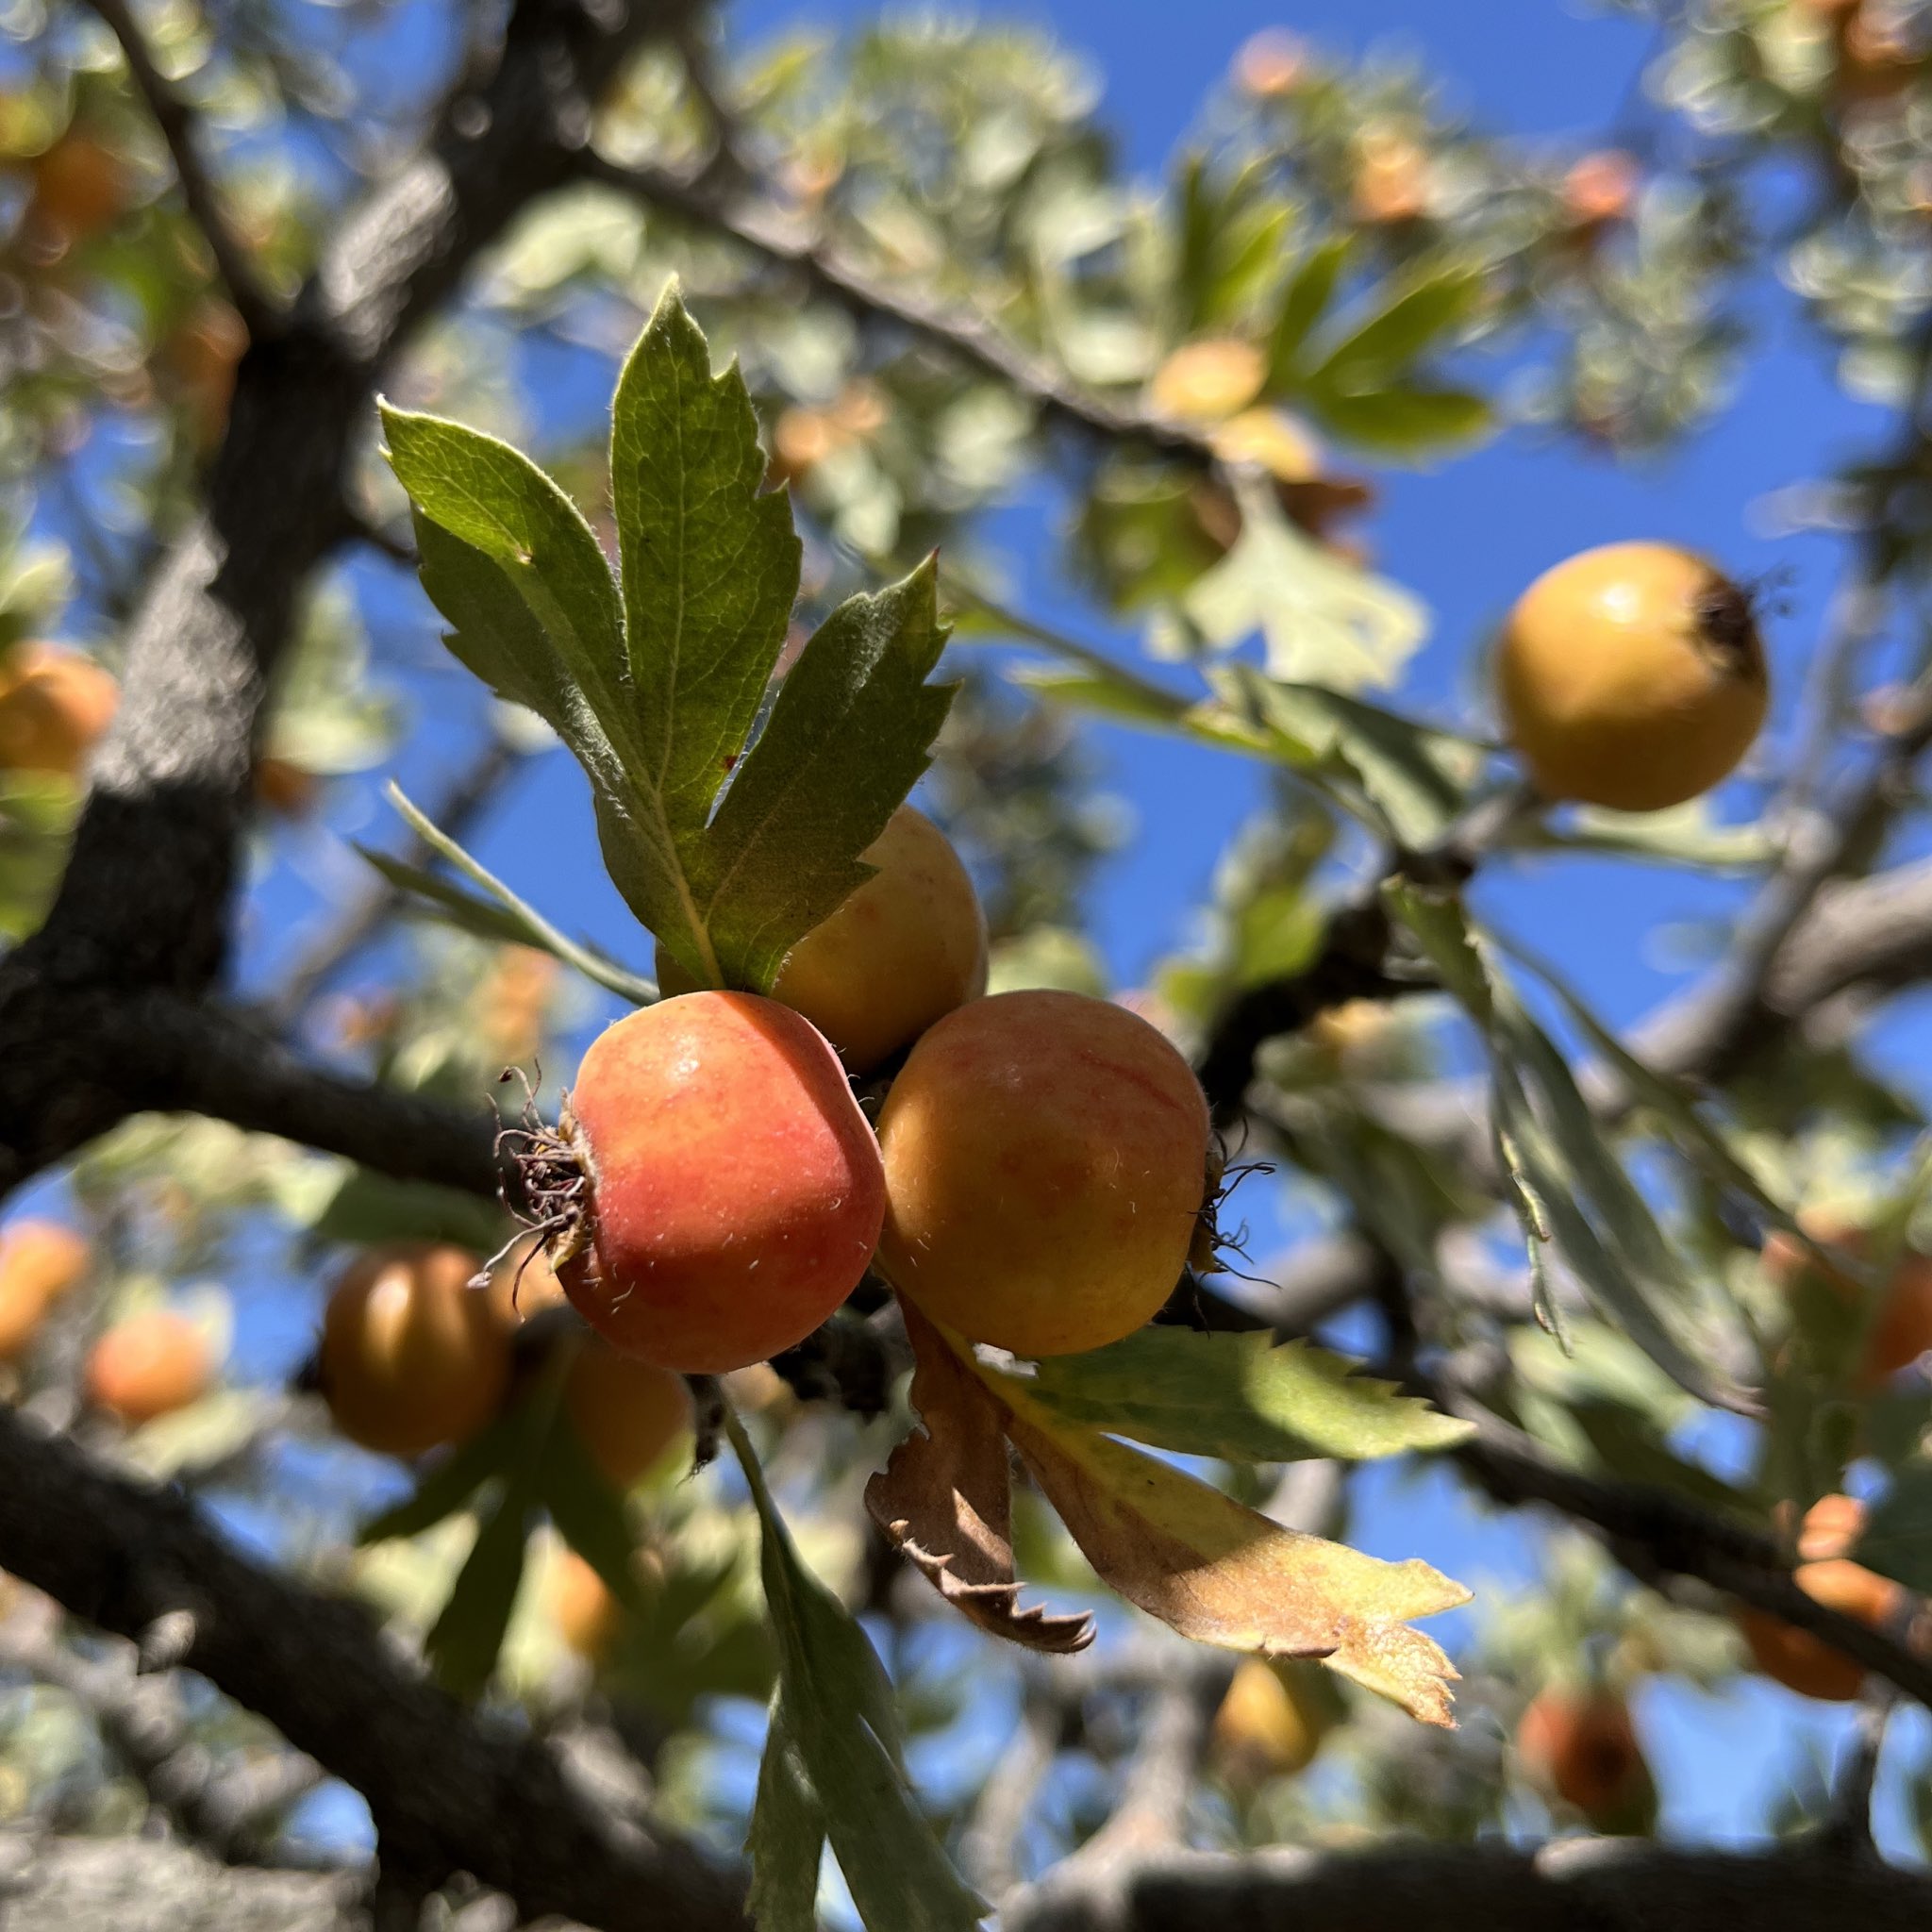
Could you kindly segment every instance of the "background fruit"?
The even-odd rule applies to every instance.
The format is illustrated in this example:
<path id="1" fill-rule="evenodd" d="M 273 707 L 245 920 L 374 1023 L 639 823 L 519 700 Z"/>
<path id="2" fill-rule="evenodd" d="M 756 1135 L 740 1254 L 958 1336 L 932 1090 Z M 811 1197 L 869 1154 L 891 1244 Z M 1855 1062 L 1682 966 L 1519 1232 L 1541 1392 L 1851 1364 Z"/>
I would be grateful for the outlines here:
<path id="1" fill-rule="evenodd" d="M 621 1353 L 594 1333 L 582 1341 L 567 1374 L 562 1406 L 591 1457 L 615 1489 L 626 1491 L 668 1452 L 675 1441 L 691 1427 L 692 1411 L 689 1391 L 679 1374 Z"/>
<path id="2" fill-rule="evenodd" d="M 772 988 L 772 997 L 800 1013 L 831 1042 L 849 1071 L 867 1073 L 956 1007 L 984 991 L 988 963 L 987 924 L 970 876 L 945 835 L 917 808 L 902 805 L 862 858 L 878 870 L 788 954 Z M 656 962 L 661 988 L 671 995 L 693 991 L 690 978 L 660 949 Z"/>
<path id="3" fill-rule="evenodd" d="M 84 1382 L 89 1401 L 132 1427 L 192 1406 L 206 1392 L 213 1377 L 214 1361 L 208 1341 L 199 1326 L 175 1310 L 156 1307 L 130 1315 L 106 1330 L 93 1344 L 85 1364 Z"/>
<path id="4" fill-rule="evenodd" d="M 764 1359 L 800 1341 L 826 1319 L 858 1282 L 875 1246 L 885 1200 L 878 1149 L 833 1050 L 808 1022 L 777 1001 L 741 992 L 704 991 L 669 999 L 633 1013 L 602 1034 L 586 1054 L 570 1101 L 594 1192 L 595 1250 L 557 1269 L 575 1306 L 614 1345 L 669 1369 L 718 1373 Z"/>
<path id="5" fill-rule="evenodd" d="M 34 1340 L 52 1304 L 84 1279 L 92 1257 L 89 1243 L 76 1232 L 60 1224 L 40 1220 L 22 1220 L 0 1231 L 0 1360 L 15 1360 Z"/>
<path id="6" fill-rule="evenodd" d="M 325 1316 L 320 1358 L 322 1388 L 338 1430 L 352 1441 L 376 1452 L 408 1457 L 471 1436 L 496 1413 L 508 1385 L 509 1343 L 486 1291 L 468 1287 L 475 1257 L 454 1246 L 423 1243 L 373 1249 L 354 1260 L 331 1294 Z"/>
<path id="7" fill-rule="evenodd" d="M 893 1085 L 878 1123 L 889 1205 L 879 1250 L 886 1273 L 931 1316 L 970 1337 L 1029 1356 L 1086 1351 L 1134 1331 L 1160 1307 L 1179 1280 L 1204 1200 L 1208 1136 L 1208 1106 L 1187 1062 L 1157 1030 L 1119 1006 L 1073 992 L 1014 991 L 969 1003 L 924 1034 Z"/>
<path id="8" fill-rule="evenodd" d="M 91 750 L 113 719 L 119 691 L 113 676 L 85 655 L 56 643 L 29 642 L 15 646 L 0 666 L 0 768 L 46 772 L 76 776 Z"/>
<path id="9" fill-rule="evenodd" d="M 1213 338 L 1182 344 L 1168 355 L 1149 382 L 1148 402 L 1158 414 L 1186 422 L 1218 422 L 1241 412 L 1260 392 L 1267 375 L 1267 360 L 1257 346 L 1236 338 Z"/>
<path id="10" fill-rule="evenodd" d="M 126 165 L 115 151 L 89 133 L 70 130 L 36 158 L 31 166 L 32 184 L 25 220 L 43 244 L 59 249 L 86 240 L 110 226 L 130 203 L 131 186 Z"/>
<path id="11" fill-rule="evenodd" d="M 1736 1619 L 1759 1670 L 1774 1680 L 1802 1694 L 1824 1701 L 1850 1701 L 1858 1695 L 1866 1674 L 1864 1666 L 1808 1633 L 1757 1609 L 1742 1607 Z M 1901 1607 L 1905 1596 L 1899 1585 L 1842 1557 L 1800 1564 L 1794 1574 L 1798 1587 L 1817 1601 L 1874 1627 L 1888 1622 Z"/>
<path id="12" fill-rule="evenodd" d="M 548 1592 L 550 1612 L 564 1643 L 579 1656 L 594 1662 L 607 1653 L 622 1625 L 622 1608 L 593 1567 L 574 1550 L 561 1551 L 551 1574 Z"/>
<path id="13" fill-rule="evenodd" d="M 1312 1762 L 1332 1722 L 1332 1714 L 1319 1707 L 1289 1672 L 1298 1667 L 1248 1657 L 1238 1665 L 1213 1721 L 1212 1740 L 1224 1775 L 1237 1784 L 1255 1784 L 1269 1776 L 1291 1775 Z"/>
<path id="14" fill-rule="evenodd" d="M 1600 1833 L 1646 1830 L 1655 1807 L 1655 1785 L 1625 1701 L 1610 1691 L 1573 1692 L 1553 1686 L 1543 1689 L 1524 1709 L 1517 1731 L 1517 1749 L 1524 1766 L 1536 1782 L 1576 1809 Z"/>
<path id="15" fill-rule="evenodd" d="M 1869 1326 L 1854 1376 L 1854 1387 L 1870 1392 L 1932 1349 L 1932 1258 L 1908 1249 L 1900 1254 L 1885 1284 L 1879 1307 Z M 1867 1291 L 1845 1271 L 1816 1263 L 1793 1238 L 1777 1229 L 1766 1241 L 1762 1257 L 1768 1274 L 1788 1294 L 1796 1292 L 1800 1283 L 1816 1278 L 1853 1306 L 1864 1300 Z M 1862 1258 L 1871 1245 L 1866 1230 L 1829 1213 L 1808 1211 L 1799 1219 L 1810 1238 Z"/>
<path id="16" fill-rule="evenodd" d="M 1624 542 L 1586 551 L 1542 574 L 1517 601 L 1503 632 L 1497 657 L 1498 688 L 1509 738 L 1543 794 L 1629 811 L 1652 811 L 1681 803 L 1719 783 L 1743 757 L 1762 724 L 1768 698 L 1766 667 L 1744 594 L 1700 558 L 1660 543 Z"/>

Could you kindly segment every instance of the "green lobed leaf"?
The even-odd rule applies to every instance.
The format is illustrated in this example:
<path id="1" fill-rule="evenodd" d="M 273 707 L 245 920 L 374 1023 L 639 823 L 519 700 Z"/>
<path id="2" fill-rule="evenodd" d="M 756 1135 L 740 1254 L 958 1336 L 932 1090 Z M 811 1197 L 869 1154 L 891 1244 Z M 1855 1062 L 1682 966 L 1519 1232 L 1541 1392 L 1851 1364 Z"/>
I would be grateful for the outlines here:
<path id="1" fill-rule="evenodd" d="M 1422 604 L 1402 587 L 1338 559 L 1287 519 L 1270 488 L 1245 476 L 1234 485 L 1241 508 L 1241 532 L 1224 557 L 1195 579 L 1181 600 L 1187 615 L 1211 648 L 1226 651 L 1258 631 L 1265 642 L 1268 672 L 1278 678 L 1348 691 L 1393 683 L 1427 632 L 1427 614 Z"/>
<path id="2" fill-rule="evenodd" d="M 869 874 L 857 855 L 874 839 L 930 762 L 929 746 L 942 724 L 957 687 L 926 684 L 948 635 L 938 615 L 936 560 L 930 557 L 901 583 L 842 603 L 814 633 L 779 691 L 769 720 L 724 797 L 694 863 L 694 887 L 720 954 L 741 963 L 755 984 L 767 985 L 795 941 L 831 912 Z"/>
<path id="3" fill-rule="evenodd" d="M 400 1180 L 374 1170 L 342 1163 L 341 1178 L 309 1224 L 308 1232 L 318 1241 L 364 1246 L 396 1241 L 425 1240 L 450 1242 L 481 1254 L 492 1252 L 504 1238 L 507 1221 L 500 1207 L 467 1191 L 430 1183 Z"/>
<path id="4" fill-rule="evenodd" d="M 891 1686 L 872 1646 L 844 1606 L 803 1565 L 765 1485 L 754 1450 L 735 1414 L 726 1408 L 725 1428 L 747 1480 L 762 1529 L 760 1568 L 780 1659 L 781 1700 L 803 1768 L 822 1811 L 824 1828 L 867 1932 L 972 1932 L 990 1909 L 958 1879 L 923 1816 L 901 1762 L 898 1726 Z"/>
<path id="5" fill-rule="evenodd" d="M 1468 1438 L 1472 1426 L 1398 1391 L 1395 1385 L 1360 1376 L 1348 1359 L 1300 1339 L 1278 1344 L 1268 1332 L 1199 1334 L 1180 1327 L 1156 1325 L 1095 1351 L 1042 1359 L 1027 1388 L 1034 1398 L 1066 1419 L 1180 1454 L 1263 1463 L 1324 1457 L 1357 1460 L 1441 1448 Z"/>
<path id="6" fill-rule="evenodd" d="M 391 459 L 415 508 L 424 587 L 451 624 L 450 650 L 505 698 L 534 710 L 557 730 L 591 776 L 604 864 L 633 910 L 696 983 L 765 990 L 788 950 L 867 876 L 859 858 L 924 768 L 951 693 L 924 683 L 946 640 L 935 609 L 931 565 L 874 596 L 851 600 L 822 625 L 781 687 L 754 742 L 798 588 L 800 552 L 784 492 L 765 492 L 755 414 L 739 374 L 711 375 L 705 342 L 671 286 L 625 364 L 612 408 L 612 489 L 623 573 L 621 591 L 587 523 L 554 482 L 510 446 L 461 425 L 384 407 Z"/>
<path id="7" fill-rule="evenodd" d="M 759 709 L 797 595 L 802 554 L 784 491 L 762 492 L 766 460 L 758 443 L 756 412 L 735 365 L 713 377 L 704 337 L 683 308 L 675 282 L 668 286 L 621 373 L 612 405 L 611 479 L 623 575 L 625 652 L 636 727 L 646 754 L 645 774 L 689 867 L 721 785 L 731 772 Z"/>

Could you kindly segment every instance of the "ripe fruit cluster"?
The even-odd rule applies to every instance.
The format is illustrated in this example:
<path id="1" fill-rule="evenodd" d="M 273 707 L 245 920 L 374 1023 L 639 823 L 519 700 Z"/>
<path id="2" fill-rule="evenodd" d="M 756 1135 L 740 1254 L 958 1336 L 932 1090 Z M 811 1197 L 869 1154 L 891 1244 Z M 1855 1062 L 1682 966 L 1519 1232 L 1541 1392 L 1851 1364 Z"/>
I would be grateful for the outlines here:
<path id="1" fill-rule="evenodd" d="M 735 991 L 687 991 L 668 960 L 658 962 L 670 996 L 614 1025 L 589 1049 L 558 1128 L 525 1135 L 525 1179 L 566 1292 L 590 1324 L 625 1354 L 683 1373 L 724 1373 L 769 1358 L 804 1340 L 847 1298 L 872 1263 L 936 1319 L 969 1338 L 1033 1356 L 1091 1349 L 1140 1327 L 1177 1286 L 1203 1208 L 1209 1132 L 1206 1102 L 1185 1060 L 1155 1028 L 1119 1006 L 1080 995 L 1035 991 L 986 997 L 986 925 L 965 870 L 936 826 L 903 807 L 866 855 L 876 873 L 787 957 L 770 998 Z M 847 1075 L 874 1073 L 909 1047 L 873 1130 Z"/>

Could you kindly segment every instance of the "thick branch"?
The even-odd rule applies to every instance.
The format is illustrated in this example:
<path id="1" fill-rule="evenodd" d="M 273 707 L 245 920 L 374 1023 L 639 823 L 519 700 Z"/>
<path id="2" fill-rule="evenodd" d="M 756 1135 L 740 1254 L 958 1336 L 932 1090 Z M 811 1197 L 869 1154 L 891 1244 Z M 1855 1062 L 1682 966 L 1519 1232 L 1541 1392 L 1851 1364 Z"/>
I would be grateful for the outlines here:
<path id="1" fill-rule="evenodd" d="M 1932 1876 L 1803 1850 L 1747 1855 L 1688 1849 L 1644 1840 L 1562 1840 L 1533 1851 L 1508 1846 L 1397 1846 L 1357 1854 L 1275 1849 L 1243 1857 L 1181 1853 L 1156 1857 L 1121 1871 L 1058 1874 L 1012 1903 L 1004 1916 L 1007 1932 L 1253 1932 L 1279 1926 L 1320 1926 L 1323 1932 L 1387 1932 L 1391 1925 L 1428 1926 L 1431 1932 L 1704 1932 L 1716 1925 L 1749 1924 L 1755 1932 L 1907 1931 L 1924 1925 L 1932 1912 Z"/>
<path id="2" fill-rule="evenodd" d="M 17 1413 L 0 1409 L 0 1565 L 105 1630 L 137 1640 L 161 1618 L 186 1612 L 192 1623 L 181 1662 L 275 1725 L 291 1744 L 365 1795 L 380 1838 L 444 1874 L 463 1870 L 514 1898 L 527 1919 L 555 1913 L 614 1932 L 744 1932 L 741 1881 L 688 1844 L 609 1814 L 578 1789 L 546 1744 L 468 1713 L 398 1658 L 360 1608 L 260 1569 L 225 1543 L 180 1493 L 139 1483 L 94 1461 L 70 1441 L 43 1434 Z"/>
<path id="3" fill-rule="evenodd" d="M 93 765 L 92 788 L 58 899 L 43 928 L 0 965 L 0 1192 L 74 1150 L 137 1105 L 170 1104 L 150 1091 L 130 1097 L 122 1068 L 82 1021 L 92 994 L 158 991 L 197 997 L 222 965 L 240 831 L 252 802 L 251 776 L 262 704 L 305 576 L 343 533 L 342 477 L 350 449 L 368 428 L 371 387 L 406 333 L 448 296 L 475 257 L 529 200 L 566 179 L 594 100 L 622 59 L 647 33 L 675 26 L 693 0 L 639 0 L 615 9 L 584 0 L 518 0 L 494 73 L 457 92 L 423 154 L 342 224 L 280 332 L 255 341 L 239 369 L 229 427 L 210 475 L 207 508 L 168 556 L 130 625 L 121 708 Z"/>

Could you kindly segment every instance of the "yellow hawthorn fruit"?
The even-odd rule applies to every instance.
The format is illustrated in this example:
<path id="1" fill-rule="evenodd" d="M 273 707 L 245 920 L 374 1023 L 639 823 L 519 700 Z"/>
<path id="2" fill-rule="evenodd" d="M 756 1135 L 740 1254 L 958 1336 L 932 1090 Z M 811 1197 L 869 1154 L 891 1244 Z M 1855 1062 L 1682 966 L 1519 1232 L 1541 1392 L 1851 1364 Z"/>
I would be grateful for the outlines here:
<path id="1" fill-rule="evenodd" d="M 1869 1393 L 1932 1349 L 1932 1258 L 1908 1249 L 1899 1256 L 1884 1287 L 1881 1304 L 1867 1332 L 1862 1353 L 1853 1377 L 1854 1386 Z M 1865 1291 L 1842 1270 L 1816 1265 L 1793 1239 L 1776 1229 L 1766 1241 L 1762 1257 L 1768 1274 L 1788 1293 L 1814 1274 L 1848 1303 L 1856 1304 Z M 1798 1218 L 1811 1238 L 1860 1256 L 1870 1245 L 1865 1231 L 1829 1213 L 1807 1211 Z"/>
<path id="2" fill-rule="evenodd" d="M 569 1297 L 587 1321 L 620 1349 L 681 1373 L 724 1373 L 792 1347 L 824 1321 L 859 1282 L 876 1243 L 885 1197 L 878 1147 L 832 1047 L 801 1015 L 774 1000 L 741 992 L 699 991 L 634 1011 L 597 1039 L 584 1058 L 555 1150 L 530 1173 L 552 1175 L 553 1196 L 538 1184 L 532 1211 L 581 1213 L 578 1232 L 553 1257 Z"/>
<path id="3" fill-rule="evenodd" d="M 884 395 L 875 385 L 861 379 L 849 383 L 830 404 L 823 406 L 791 405 L 780 412 L 772 431 L 772 454 L 767 478 L 773 485 L 806 481 L 813 470 L 832 455 L 868 438 L 883 426 L 889 412 Z"/>
<path id="4" fill-rule="evenodd" d="M 55 642 L 27 642 L 16 645 L 0 664 L 0 769 L 53 773 L 71 777 L 78 774 L 90 752 L 113 720 L 119 691 L 112 675 L 85 655 Z"/>
<path id="5" fill-rule="evenodd" d="M 124 159 L 111 148 L 86 131 L 69 130 L 32 161 L 26 222 L 50 245 L 60 249 L 85 241 L 111 226 L 130 203 L 131 183 Z"/>
<path id="6" fill-rule="evenodd" d="M 1233 71 L 1237 89 L 1256 99 L 1279 99 L 1294 92 L 1307 74 L 1308 60 L 1307 44 L 1301 38 L 1282 28 L 1276 27 L 1260 30 L 1245 41 L 1236 55 Z"/>
<path id="7" fill-rule="evenodd" d="M 1758 733 L 1768 700 L 1767 671 L 1748 598 L 1703 558 L 1671 545 L 1623 541 L 1582 552 L 1542 574 L 1519 598 L 1504 628 L 1495 660 L 1498 691 L 1509 738 L 1543 794 L 1628 811 L 1649 811 L 1675 806 L 1711 788 L 1732 771 Z"/>
<path id="8" fill-rule="evenodd" d="M 596 1334 L 581 1344 L 567 1373 L 562 1398 L 564 1409 L 594 1462 L 616 1490 L 628 1491 L 692 1424 L 691 1397 L 681 1375 L 621 1353 Z"/>
<path id="9" fill-rule="evenodd" d="M 320 1381 L 336 1427 L 346 1438 L 375 1452 L 410 1457 L 472 1436 L 495 1416 L 508 1386 L 510 1347 L 487 1290 L 468 1286 L 476 1265 L 472 1254 L 450 1244 L 400 1243 L 369 1250 L 351 1262 L 332 1292 L 325 1309 L 320 1351 Z"/>
<path id="10" fill-rule="evenodd" d="M 1768 1676 L 1803 1695 L 1823 1701 L 1847 1702 L 1858 1697 L 1865 1675 L 1865 1667 L 1810 1634 L 1754 1607 L 1739 1607 L 1735 1619 L 1759 1669 Z M 1801 1563 L 1793 1574 L 1799 1588 L 1815 1600 L 1875 1628 L 1893 1618 L 1905 1600 L 1901 1586 L 1845 1557 Z"/>
<path id="11" fill-rule="evenodd" d="M 1267 358 L 1257 345 L 1236 338 L 1210 338 L 1185 343 L 1172 351 L 1155 373 L 1148 386 L 1148 404 L 1158 414 L 1182 422 L 1217 423 L 1237 415 L 1255 400 L 1266 381 Z"/>
<path id="12" fill-rule="evenodd" d="M 89 1401 L 131 1427 L 192 1406 L 206 1392 L 213 1378 L 214 1365 L 208 1339 L 197 1325 L 176 1310 L 155 1307 L 129 1315 L 106 1330 L 95 1341 L 86 1358 L 82 1379 Z"/>
<path id="13" fill-rule="evenodd" d="M 1419 218 L 1428 208 L 1431 165 L 1426 151 L 1414 140 L 1395 130 L 1380 129 L 1367 132 L 1358 142 L 1356 170 L 1351 191 L 1351 209 L 1356 219 L 1368 225 L 1392 225 Z"/>
<path id="14" fill-rule="evenodd" d="M 984 991 L 989 966 L 986 922 L 970 876 L 949 841 L 922 812 L 903 804 L 861 858 L 876 871 L 786 956 L 770 995 L 805 1017 L 832 1043 L 850 1073 L 866 1073 L 913 1040 L 944 1014 Z M 693 991 L 691 980 L 660 948 L 656 964 L 662 991 L 675 995 Z"/>
<path id="15" fill-rule="evenodd" d="M 1626 1703 L 1611 1691 L 1570 1692 L 1552 1686 L 1541 1690 L 1524 1710 L 1515 1743 L 1524 1768 L 1539 1785 L 1576 1809 L 1598 1831 L 1634 1830 L 1655 1795 L 1652 1777 Z"/>
<path id="16" fill-rule="evenodd" d="M 622 1625 L 623 1609 L 594 1568 L 574 1550 L 561 1551 L 551 1574 L 548 1590 L 550 1614 L 563 1641 L 574 1653 L 594 1663 L 608 1652 Z"/>
<path id="17" fill-rule="evenodd" d="M 1216 457 L 1227 463 L 1250 462 L 1265 469 L 1277 479 L 1288 482 L 1306 482 L 1323 475 L 1324 453 L 1316 438 L 1296 419 L 1280 410 L 1262 407 L 1243 409 L 1215 430 L 1211 442 Z"/>
<path id="18" fill-rule="evenodd" d="M 888 1202 L 879 1259 L 891 1280 L 933 1318 L 973 1339 L 1035 1357 L 1085 1351 L 1122 1338 L 1145 1324 L 1179 1282 L 1206 1196 L 1209 1131 L 1207 1103 L 1187 1062 L 1153 1026 L 1115 1004 L 1075 993 L 1024 990 L 972 1001 L 922 1037 L 893 1085 L 878 1121 Z"/>
<path id="19" fill-rule="evenodd" d="M 1239 1663 L 1212 1723 L 1212 1740 L 1225 1775 L 1238 1784 L 1256 1784 L 1267 1777 L 1291 1775 L 1306 1768 L 1318 1753 L 1330 1721 L 1285 1673 L 1291 1668 L 1252 1656 Z"/>

